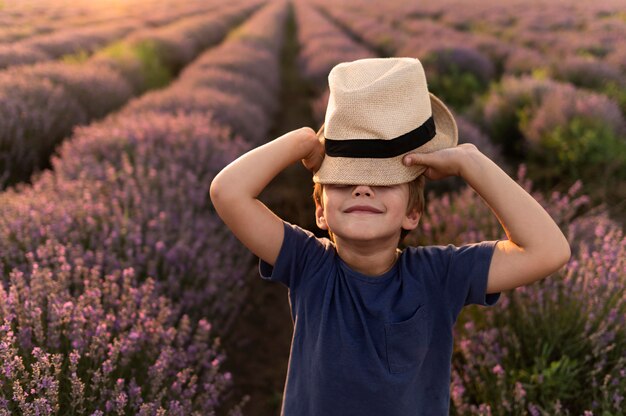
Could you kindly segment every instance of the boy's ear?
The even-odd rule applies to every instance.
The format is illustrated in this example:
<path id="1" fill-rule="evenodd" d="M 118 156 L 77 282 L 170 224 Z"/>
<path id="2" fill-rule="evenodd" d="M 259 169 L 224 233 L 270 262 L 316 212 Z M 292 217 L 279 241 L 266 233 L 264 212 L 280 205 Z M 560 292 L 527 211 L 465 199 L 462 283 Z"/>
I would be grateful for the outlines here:
<path id="1" fill-rule="evenodd" d="M 416 228 L 419 223 L 421 217 L 421 213 L 416 209 L 414 209 L 407 213 L 404 219 L 402 224 L 402 228 L 406 230 L 412 230 Z"/>
<path id="2" fill-rule="evenodd" d="M 323 230 L 328 230 L 328 226 L 326 222 L 326 220 L 324 216 L 324 211 L 322 205 L 317 202 L 314 204 L 316 205 L 315 214 L 316 219 L 316 223 L 319 228 Z"/>

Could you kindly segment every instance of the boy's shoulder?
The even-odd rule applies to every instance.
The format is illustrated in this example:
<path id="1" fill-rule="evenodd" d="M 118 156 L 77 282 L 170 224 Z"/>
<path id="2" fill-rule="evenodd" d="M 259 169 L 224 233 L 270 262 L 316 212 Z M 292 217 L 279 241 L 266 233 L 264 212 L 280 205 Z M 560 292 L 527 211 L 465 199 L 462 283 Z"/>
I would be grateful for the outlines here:
<path id="1" fill-rule="evenodd" d="M 297 224 L 293 223 L 283 220 L 286 235 L 288 233 L 295 238 L 302 239 L 315 240 L 319 244 L 325 247 L 333 248 L 334 250 L 335 246 L 334 244 L 326 235 L 326 233 L 317 235 L 312 231 Z"/>
<path id="2" fill-rule="evenodd" d="M 452 261 L 462 263 L 466 263 L 475 260 L 479 257 L 490 256 L 493 252 L 495 245 L 498 241 L 482 241 L 475 243 L 469 243 L 461 245 L 456 245 L 451 243 L 445 244 L 407 246 L 403 249 L 403 253 L 408 261 L 413 261 L 426 262 L 437 267 L 447 267 Z"/>
<path id="3" fill-rule="evenodd" d="M 298 225 L 283 220 L 284 228 L 284 237 L 282 251 L 299 251 L 303 254 L 334 255 L 336 254 L 336 248 L 334 243 L 327 237 L 323 235 L 317 235 L 311 231 Z M 303 256 L 297 256 L 301 258 Z"/>

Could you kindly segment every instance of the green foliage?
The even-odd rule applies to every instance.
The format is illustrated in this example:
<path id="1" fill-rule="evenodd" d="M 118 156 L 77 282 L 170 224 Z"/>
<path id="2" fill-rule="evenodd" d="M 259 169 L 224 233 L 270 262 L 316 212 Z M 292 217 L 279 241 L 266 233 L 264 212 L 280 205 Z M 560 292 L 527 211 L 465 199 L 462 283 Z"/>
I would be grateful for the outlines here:
<path id="1" fill-rule="evenodd" d="M 617 331 L 610 346 L 598 349 L 598 337 L 615 329 L 603 325 L 612 313 L 624 313 L 624 303 L 619 301 L 619 293 L 606 299 L 605 307 L 593 309 L 568 293 L 568 288 L 561 283 L 562 276 L 554 276 L 552 281 L 536 283 L 534 289 L 503 294 L 511 303 L 494 313 L 486 314 L 483 308 L 469 307 L 464 310 L 456 327 L 460 332 L 457 340 L 472 339 L 469 353 L 454 349 L 453 366 L 467 378 L 464 395 L 466 403 L 489 403 L 492 415 L 527 415 L 531 403 L 543 415 L 582 414 L 582 409 L 589 409 L 594 401 L 608 413 L 597 413 L 612 415 L 607 409 L 615 409 L 615 397 L 604 392 L 610 383 L 613 393 L 618 383 L 626 384 L 622 375 L 625 358 L 621 356 L 626 340 L 623 328 Z M 464 411 L 451 406 L 451 414 L 457 415 L 476 414 Z M 469 331 L 464 328 L 466 323 L 472 325 Z M 476 333 L 491 334 L 476 337 Z M 564 408 L 575 413 L 563 413 Z"/>
<path id="2" fill-rule="evenodd" d="M 142 62 L 142 69 L 149 88 L 158 88 L 168 84 L 173 76 L 163 63 L 156 51 L 155 42 L 147 41 L 146 42 L 142 42 L 134 46 L 133 50 L 136 55 Z"/>
<path id="3" fill-rule="evenodd" d="M 558 126 L 544 135 L 541 140 L 540 147 L 529 154 L 529 165 L 536 165 L 538 171 L 544 172 L 541 179 L 554 180 L 562 179 L 564 175 L 570 179 L 585 178 L 595 178 L 602 181 L 609 180 L 616 175 L 622 179 L 626 178 L 626 141 L 615 133 L 612 128 L 598 120 L 578 116 L 565 125 Z"/>
<path id="4" fill-rule="evenodd" d="M 517 381 L 521 383 L 527 394 L 527 400 L 536 403 L 548 404 L 558 397 L 562 402 L 573 403 L 582 389 L 580 379 L 583 374 L 583 368 L 577 360 L 565 355 L 554 358 L 554 346 L 539 342 L 542 349 L 541 353 L 534 358 L 534 362 L 529 366 L 525 368 L 516 367 L 511 369 L 507 376 L 511 385 Z M 581 402 L 579 406 L 585 406 Z"/>
<path id="5" fill-rule="evenodd" d="M 508 158 L 517 159 L 524 156 L 524 135 L 521 128 L 531 116 L 537 104 L 535 103 L 531 91 L 527 94 L 521 94 L 514 97 L 508 97 L 501 84 L 493 84 L 490 91 L 483 100 L 483 107 L 490 104 L 488 102 L 490 95 L 504 97 L 495 104 L 497 113 L 486 127 L 490 136 L 494 142 L 501 146 L 503 152 Z"/>
<path id="6" fill-rule="evenodd" d="M 604 84 L 600 90 L 600 92 L 606 95 L 610 98 L 616 101 L 620 108 L 622 113 L 626 115 L 626 88 L 620 85 L 614 81 L 609 81 Z"/>
<path id="7" fill-rule="evenodd" d="M 394 56 L 397 50 L 396 44 L 396 40 L 392 36 L 388 34 L 381 34 L 376 40 L 376 45 L 377 49 L 381 51 L 383 56 Z"/>
<path id="8" fill-rule="evenodd" d="M 428 81 L 429 90 L 442 99 L 447 104 L 460 110 L 471 104 L 475 96 L 480 94 L 485 91 L 486 87 L 472 74 L 466 71 L 462 71 L 456 66 L 451 66 L 446 73 L 429 76 Z"/>
<path id="9" fill-rule="evenodd" d="M 119 42 L 111 45 L 102 51 L 102 55 L 114 59 L 120 66 L 126 70 L 138 71 L 138 75 L 142 77 L 145 89 L 151 89 L 163 87 L 170 82 L 172 75 L 157 52 L 157 48 L 154 42 L 150 41 L 145 41 L 135 44 L 131 44 L 124 42 Z"/>
<path id="10" fill-rule="evenodd" d="M 83 50 L 81 50 L 73 54 L 70 54 L 62 56 L 61 60 L 65 63 L 72 64 L 81 64 L 87 61 L 91 55 L 87 51 Z"/>

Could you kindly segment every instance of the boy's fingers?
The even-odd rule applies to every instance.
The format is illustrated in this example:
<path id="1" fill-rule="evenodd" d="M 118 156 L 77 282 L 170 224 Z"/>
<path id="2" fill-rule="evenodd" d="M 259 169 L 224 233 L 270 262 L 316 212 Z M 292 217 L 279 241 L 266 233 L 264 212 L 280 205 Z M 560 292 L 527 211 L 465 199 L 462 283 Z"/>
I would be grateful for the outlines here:
<path id="1" fill-rule="evenodd" d="M 403 163 L 407 166 L 409 166 L 417 164 L 424 164 L 426 160 L 426 159 L 423 154 L 412 153 L 407 155 L 403 158 Z"/>

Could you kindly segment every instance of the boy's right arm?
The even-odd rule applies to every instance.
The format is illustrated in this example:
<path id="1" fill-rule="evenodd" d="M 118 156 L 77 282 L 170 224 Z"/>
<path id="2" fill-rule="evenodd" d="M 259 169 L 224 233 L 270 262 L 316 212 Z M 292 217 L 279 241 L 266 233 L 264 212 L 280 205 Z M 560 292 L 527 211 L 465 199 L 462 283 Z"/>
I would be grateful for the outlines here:
<path id="1" fill-rule="evenodd" d="M 304 127 L 285 134 L 266 144 L 247 152 L 224 168 L 212 181 L 210 189 L 210 196 L 217 213 L 240 241 L 257 256 L 269 264 L 274 265 L 279 253 L 284 237 L 283 221 L 256 198 L 277 174 L 293 163 L 302 160 L 306 167 L 315 172 L 319 167 L 324 156 L 324 147 L 311 128 Z"/>

